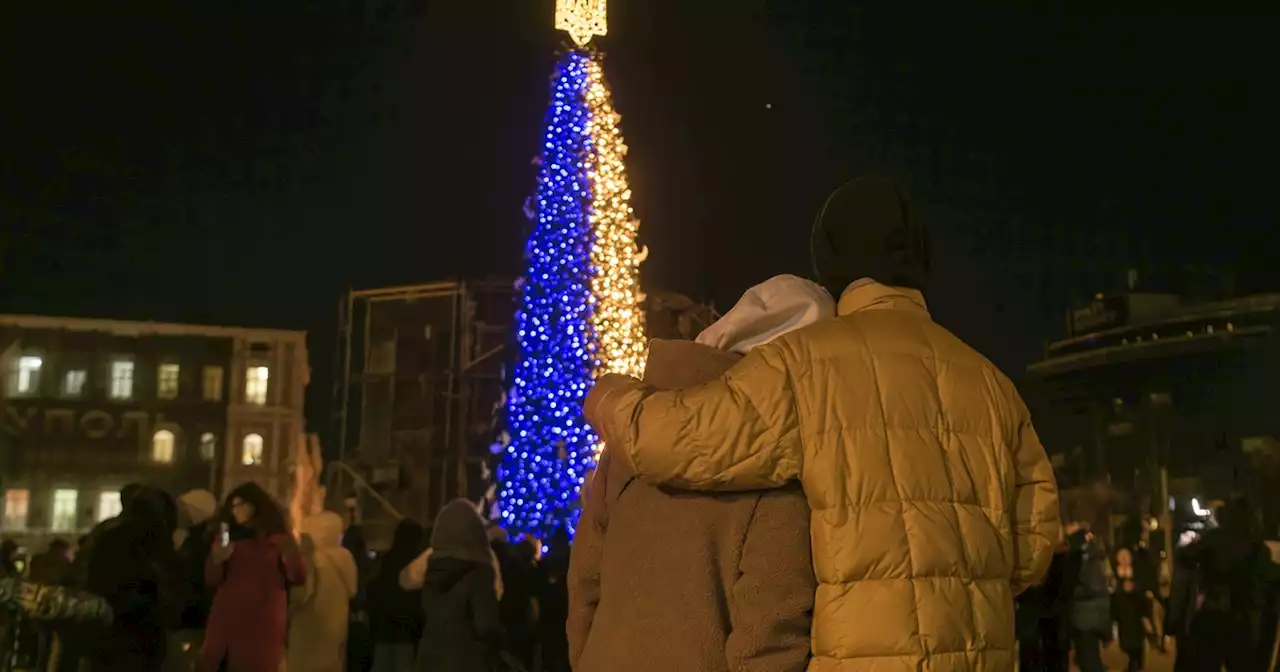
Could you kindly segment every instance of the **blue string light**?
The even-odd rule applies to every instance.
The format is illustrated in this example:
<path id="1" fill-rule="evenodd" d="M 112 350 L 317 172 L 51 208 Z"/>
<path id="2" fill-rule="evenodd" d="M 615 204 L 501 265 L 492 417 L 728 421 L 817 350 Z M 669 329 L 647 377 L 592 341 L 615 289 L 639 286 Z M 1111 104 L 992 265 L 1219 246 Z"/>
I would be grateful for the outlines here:
<path id="1" fill-rule="evenodd" d="M 592 326 L 592 184 L 586 170 L 592 148 L 590 109 L 587 103 L 589 55 L 573 50 L 558 61 L 552 84 L 552 101 L 547 115 L 536 199 L 536 224 L 526 246 L 527 268 L 521 288 L 521 303 L 515 322 L 520 358 L 513 371 L 507 409 L 508 444 L 498 472 L 500 521 L 508 530 L 546 540 L 562 525 L 572 534 L 579 514 L 577 504 L 583 477 L 593 465 L 597 437 L 582 416 L 582 404 L 599 365 Z"/>

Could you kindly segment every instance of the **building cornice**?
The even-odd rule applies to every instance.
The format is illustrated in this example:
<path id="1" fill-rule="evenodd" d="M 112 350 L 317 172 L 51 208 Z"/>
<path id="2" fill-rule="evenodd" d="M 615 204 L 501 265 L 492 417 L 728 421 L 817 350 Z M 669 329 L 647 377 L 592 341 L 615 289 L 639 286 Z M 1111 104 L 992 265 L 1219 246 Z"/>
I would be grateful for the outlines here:
<path id="1" fill-rule="evenodd" d="M 305 344 L 306 332 L 298 330 L 266 329 L 141 321 L 130 321 L 90 318 L 77 318 L 35 315 L 0 315 L 0 326 L 8 326 L 23 329 L 36 329 L 107 333 L 127 337 L 160 336 L 181 336 L 276 341 L 293 341 Z"/>

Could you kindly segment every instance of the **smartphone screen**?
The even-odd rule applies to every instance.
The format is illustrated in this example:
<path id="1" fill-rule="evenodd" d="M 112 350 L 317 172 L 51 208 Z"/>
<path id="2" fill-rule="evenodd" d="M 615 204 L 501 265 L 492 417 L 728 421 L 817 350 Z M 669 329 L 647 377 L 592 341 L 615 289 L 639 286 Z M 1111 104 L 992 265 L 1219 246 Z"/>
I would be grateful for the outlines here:
<path id="1" fill-rule="evenodd" d="M 220 540 L 220 545 L 224 548 L 228 546 L 230 542 L 229 527 L 227 523 L 221 523 Z"/>

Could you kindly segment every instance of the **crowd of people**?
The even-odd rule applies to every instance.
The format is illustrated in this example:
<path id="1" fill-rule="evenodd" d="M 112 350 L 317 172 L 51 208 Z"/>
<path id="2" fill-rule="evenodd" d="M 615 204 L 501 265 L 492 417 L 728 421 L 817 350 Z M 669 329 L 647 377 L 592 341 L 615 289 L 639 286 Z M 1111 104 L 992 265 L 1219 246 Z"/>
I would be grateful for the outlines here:
<path id="1" fill-rule="evenodd" d="M 1217 525 L 1174 554 L 1172 563 L 1162 562 L 1161 553 L 1148 546 L 1145 528 L 1110 549 L 1082 523 L 1072 523 L 1055 553 L 1047 580 L 1018 596 L 1016 610 L 1022 669 L 1067 672 L 1071 659 L 1082 672 L 1104 671 L 1102 648 L 1112 642 L 1126 657 L 1128 671 L 1144 670 L 1149 652 L 1174 653 L 1174 671 L 1273 670 L 1280 609 L 1280 571 L 1260 531 L 1250 501 L 1238 496 L 1215 512 Z M 1162 565 L 1172 570 L 1166 581 Z"/>
<path id="2" fill-rule="evenodd" d="M 59 586 L 97 596 L 110 608 L 104 622 L 34 618 L 22 623 L 20 613 L 7 613 L 0 622 L 6 635 L 3 669 L 9 670 L 21 652 L 20 669 L 44 672 L 225 670 L 232 672 L 326 671 L 491 670 L 494 661 L 507 660 L 515 670 L 569 672 L 564 624 L 567 611 L 567 539 L 556 545 L 561 551 L 542 557 L 542 543 L 529 537 L 512 544 L 501 529 L 484 524 L 475 506 L 463 499 L 447 505 L 429 530 L 411 519 L 399 522 L 389 551 L 375 555 L 367 550 L 359 527 L 346 527 L 338 514 L 327 512 L 305 518 L 295 536 L 283 507 L 254 482 L 235 488 L 220 506 L 210 492 L 196 489 L 175 499 L 157 488 L 134 484 L 122 490 L 123 512 L 93 528 L 76 546 L 57 538 L 23 570 L 12 559 L 18 546 L 9 540 L 0 549 L 0 576 L 18 578 L 32 586 Z"/>
<path id="3" fill-rule="evenodd" d="M 1082 672 L 1102 670 L 1101 647 L 1115 636 L 1137 671 L 1149 645 L 1164 646 L 1156 618 L 1176 643 L 1178 670 L 1268 670 L 1276 627 L 1276 570 L 1247 501 L 1236 499 L 1221 512 L 1221 525 L 1178 554 L 1167 598 L 1159 585 L 1156 557 L 1140 542 L 1109 550 L 1081 524 L 1062 526 L 1054 471 L 1013 383 L 981 355 L 931 320 L 921 289 L 932 257 L 928 237 L 903 193 L 888 180 L 864 179 L 845 185 L 826 201 L 810 234 L 817 283 L 794 276 L 778 276 L 756 287 L 693 342 L 652 342 L 643 381 L 615 375 L 601 377 L 585 400 L 584 413 L 607 447 L 585 488 L 574 543 L 562 526 L 551 539 L 510 539 L 465 499 L 445 505 L 428 530 L 412 520 L 399 523 L 390 550 L 374 558 L 358 531 L 330 512 L 305 519 L 296 538 L 279 504 L 254 484 L 239 486 L 219 507 L 207 491 L 172 498 L 156 489 L 136 485 L 123 493 L 124 511 L 83 538 L 72 561 L 67 544 L 54 544 L 32 580 L 73 586 L 105 599 L 114 617 L 108 627 L 73 622 L 43 633 L 60 643 L 52 669 L 132 670 L 334 671 L 529 672 L 968 670 L 1067 670 L 1072 653 Z"/>

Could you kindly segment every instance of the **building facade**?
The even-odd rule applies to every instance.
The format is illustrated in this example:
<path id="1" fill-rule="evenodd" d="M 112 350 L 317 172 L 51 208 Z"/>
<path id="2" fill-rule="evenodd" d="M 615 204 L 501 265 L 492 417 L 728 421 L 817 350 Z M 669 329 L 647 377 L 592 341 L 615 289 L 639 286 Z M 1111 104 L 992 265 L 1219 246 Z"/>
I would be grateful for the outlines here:
<path id="1" fill-rule="evenodd" d="M 1047 345 L 1044 359 L 1029 366 L 1028 400 L 1035 413 L 1037 429 L 1059 468 L 1059 482 L 1068 487 L 1093 487 L 1103 480 L 1126 507 L 1163 513 L 1163 502 L 1173 496 L 1176 508 L 1239 494 L 1260 494 L 1275 485 L 1280 417 L 1273 392 L 1280 370 L 1280 347 L 1274 335 L 1280 324 L 1280 293 L 1211 301 L 1194 301 L 1172 294 L 1130 292 L 1101 295 L 1069 315 L 1070 336 Z M 1280 509 L 1270 515 L 1280 522 Z"/>
<path id="2" fill-rule="evenodd" d="M 176 495 L 191 489 L 208 489 L 220 496 L 243 482 L 254 480 L 281 498 L 292 485 L 289 472 L 295 446 L 305 432 L 304 393 L 309 376 L 305 332 L 36 316 L 0 315 L 0 369 L 4 374 L 0 398 L 0 483 L 4 493 L 3 534 L 23 538 L 62 536 L 72 539 L 120 510 L 119 489 L 129 483 L 155 485 Z"/>

